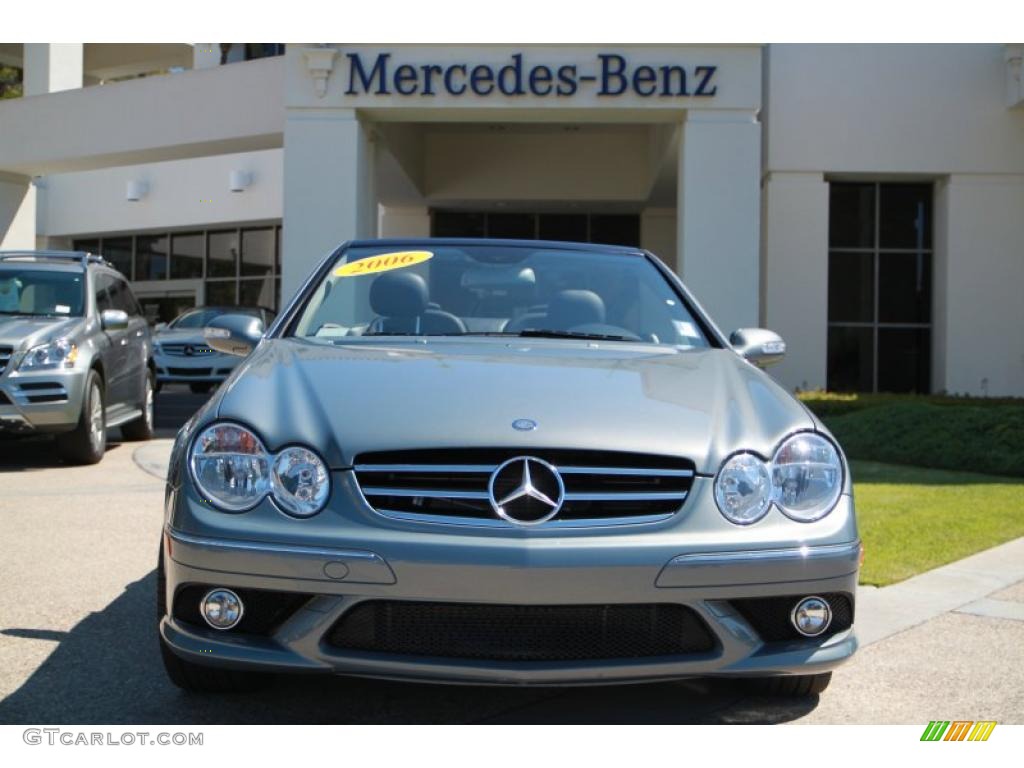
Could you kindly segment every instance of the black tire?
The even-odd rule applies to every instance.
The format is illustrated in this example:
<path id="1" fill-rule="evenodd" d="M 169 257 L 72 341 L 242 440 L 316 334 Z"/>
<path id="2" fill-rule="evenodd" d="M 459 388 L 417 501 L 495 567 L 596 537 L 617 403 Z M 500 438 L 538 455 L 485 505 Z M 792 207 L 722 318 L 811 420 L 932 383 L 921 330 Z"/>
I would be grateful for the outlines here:
<path id="1" fill-rule="evenodd" d="M 161 655 L 165 672 L 172 683 L 182 690 L 192 693 L 244 693 L 258 690 L 266 686 L 273 679 L 269 675 L 258 673 L 225 669 L 191 663 L 177 656 L 167 645 L 162 636 L 158 633 Z M 163 552 L 161 547 L 158 563 L 156 604 L 158 625 L 167 613 L 166 598 L 166 580 L 163 564 Z"/>
<path id="2" fill-rule="evenodd" d="M 213 384 L 209 382 L 194 382 L 189 384 L 189 387 L 192 393 L 199 394 L 204 394 L 209 392 L 212 388 Z"/>
<path id="3" fill-rule="evenodd" d="M 103 381 L 96 371 L 92 369 L 87 376 L 79 421 L 74 430 L 58 435 L 56 439 L 58 453 L 64 461 L 71 464 L 86 465 L 97 464 L 104 456 L 106 445 L 106 426 Z"/>
<path id="4" fill-rule="evenodd" d="M 789 698 L 802 698 L 823 693 L 827 688 L 831 680 L 832 672 L 817 674 L 759 678 L 754 678 L 749 681 L 755 688 L 761 692 L 771 695 Z"/>
<path id="5" fill-rule="evenodd" d="M 121 426 L 122 435 L 125 440 L 132 441 L 143 441 L 152 439 L 154 434 L 154 398 L 155 392 L 153 372 L 147 370 L 144 383 L 144 391 L 142 404 L 143 414 L 137 419 Z"/>

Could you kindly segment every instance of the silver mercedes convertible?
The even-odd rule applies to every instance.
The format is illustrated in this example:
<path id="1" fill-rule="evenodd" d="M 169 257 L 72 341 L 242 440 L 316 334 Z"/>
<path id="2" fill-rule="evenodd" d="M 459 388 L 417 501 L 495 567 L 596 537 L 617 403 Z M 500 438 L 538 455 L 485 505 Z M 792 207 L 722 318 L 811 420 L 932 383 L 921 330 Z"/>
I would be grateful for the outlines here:
<path id="1" fill-rule="evenodd" d="M 423 681 L 525 685 L 607 684 L 707 676 L 744 677 L 779 695 L 813 695 L 825 690 L 832 670 L 855 652 L 854 605 L 861 550 L 846 459 L 822 423 L 760 369 L 781 358 L 786 345 L 769 330 L 739 329 L 726 339 L 676 276 L 651 253 L 633 248 L 534 241 L 418 239 L 347 242 L 325 259 L 266 333 L 250 315 L 219 316 L 204 332 L 211 348 L 248 357 L 177 436 L 169 469 L 157 593 L 160 642 L 169 679 L 189 691 L 249 690 L 275 673 L 328 673 Z"/>

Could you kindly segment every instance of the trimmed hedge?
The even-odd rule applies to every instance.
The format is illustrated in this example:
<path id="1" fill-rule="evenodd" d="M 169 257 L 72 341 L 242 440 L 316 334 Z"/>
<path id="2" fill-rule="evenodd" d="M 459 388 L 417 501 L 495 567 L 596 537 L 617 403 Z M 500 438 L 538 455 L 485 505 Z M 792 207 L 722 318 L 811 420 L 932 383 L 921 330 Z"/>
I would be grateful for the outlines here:
<path id="1" fill-rule="evenodd" d="M 838 414 L 829 407 L 818 409 L 823 401 L 807 402 L 834 434 L 850 458 L 925 467 L 1024 477 L 1024 403 L 1020 401 L 983 401 L 949 398 L 937 404 L 929 398 L 878 396 L 883 404 L 866 405 L 861 395 L 854 406 Z"/>
<path id="2" fill-rule="evenodd" d="M 991 398 L 951 395 L 933 395 L 838 393 L 819 391 L 797 392 L 797 397 L 821 418 L 842 415 L 870 408 L 897 403 L 924 403 L 943 406 L 973 406 L 987 408 L 991 407 L 1016 406 L 1024 407 L 1024 398 Z"/>

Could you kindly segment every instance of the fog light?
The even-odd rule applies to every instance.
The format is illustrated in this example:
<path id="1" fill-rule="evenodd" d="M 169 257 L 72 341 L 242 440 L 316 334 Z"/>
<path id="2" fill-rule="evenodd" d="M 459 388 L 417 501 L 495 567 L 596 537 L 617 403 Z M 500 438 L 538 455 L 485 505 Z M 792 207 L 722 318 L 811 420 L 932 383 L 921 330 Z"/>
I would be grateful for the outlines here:
<path id="1" fill-rule="evenodd" d="M 242 601 L 232 590 L 217 588 L 205 594 L 200 605 L 200 611 L 208 625 L 215 629 L 222 630 L 227 630 L 237 625 L 243 616 L 244 608 Z"/>
<path id="2" fill-rule="evenodd" d="M 791 623 L 800 634 L 809 637 L 815 637 L 820 635 L 828 629 L 832 619 L 832 610 L 827 601 L 817 596 L 811 596 L 798 601 L 791 614 Z"/>

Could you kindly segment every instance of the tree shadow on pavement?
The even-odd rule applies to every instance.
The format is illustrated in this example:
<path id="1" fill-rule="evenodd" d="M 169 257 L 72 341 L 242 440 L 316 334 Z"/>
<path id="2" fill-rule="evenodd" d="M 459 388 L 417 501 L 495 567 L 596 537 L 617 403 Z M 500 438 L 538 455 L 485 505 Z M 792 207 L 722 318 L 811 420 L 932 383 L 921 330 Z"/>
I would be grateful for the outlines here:
<path id="1" fill-rule="evenodd" d="M 164 675 L 156 636 L 154 600 L 155 571 L 128 586 L 122 595 L 101 611 L 90 614 L 68 633 L 0 627 L 2 634 L 28 641 L 58 641 L 56 649 L 16 691 L 0 702 L 0 724 L 36 724 L 395 723 L 778 723 L 801 717 L 815 708 L 817 697 L 796 701 L 751 696 L 738 682 L 704 679 L 642 685 L 572 688 L 534 688 L 427 685 L 327 676 L 281 677 L 268 689 L 257 694 L 206 696 L 186 694 L 174 687 Z"/>

